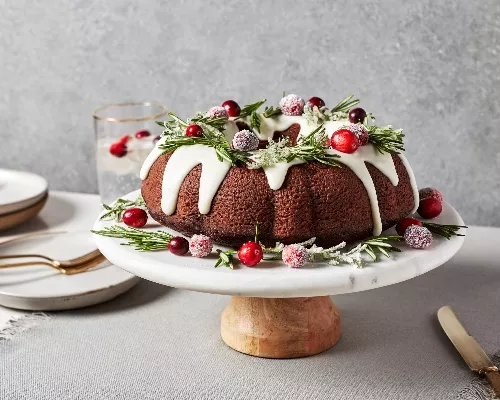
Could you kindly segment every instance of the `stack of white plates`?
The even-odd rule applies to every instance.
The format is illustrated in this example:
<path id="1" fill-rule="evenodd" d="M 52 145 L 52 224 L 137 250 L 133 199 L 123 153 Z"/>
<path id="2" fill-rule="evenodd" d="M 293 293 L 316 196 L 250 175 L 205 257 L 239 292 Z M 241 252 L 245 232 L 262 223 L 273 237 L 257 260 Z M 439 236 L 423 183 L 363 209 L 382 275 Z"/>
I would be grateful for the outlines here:
<path id="1" fill-rule="evenodd" d="M 0 169 L 0 230 L 2 230 L 16 226 L 24 222 L 38 214 L 45 204 L 48 194 L 48 182 L 42 177 L 32 173 L 4 169 Z"/>

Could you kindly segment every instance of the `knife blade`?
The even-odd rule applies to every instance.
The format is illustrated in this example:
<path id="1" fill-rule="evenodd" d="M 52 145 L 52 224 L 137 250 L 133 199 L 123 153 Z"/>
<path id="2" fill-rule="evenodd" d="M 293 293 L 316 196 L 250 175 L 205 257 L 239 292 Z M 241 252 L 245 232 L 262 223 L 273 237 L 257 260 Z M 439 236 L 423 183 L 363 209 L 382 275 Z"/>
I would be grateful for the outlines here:
<path id="1" fill-rule="evenodd" d="M 466 330 L 460 322 L 453 311 L 450 306 L 443 306 L 438 310 L 437 317 L 444 331 L 448 337 L 472 371 L 475 372 L 481 376 L 486 377 L 496 395 L 500 397 L 500 374 L 498 369 L 484 351 L 479 344 Z"/>

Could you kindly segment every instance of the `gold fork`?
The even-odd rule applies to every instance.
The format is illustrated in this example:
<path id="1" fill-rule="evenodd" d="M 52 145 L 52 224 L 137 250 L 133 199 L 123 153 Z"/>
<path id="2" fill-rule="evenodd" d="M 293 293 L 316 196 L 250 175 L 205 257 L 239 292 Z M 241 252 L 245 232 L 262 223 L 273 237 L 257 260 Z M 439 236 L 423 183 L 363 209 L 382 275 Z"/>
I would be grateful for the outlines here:
<path id="1" fill-rule="evenodd" d="M 31 261 L 12 263 L 0 264 L 0 269 L 15 267 L 38 265 L 48 265 L 58 270 L 62 273 L 67 273 L 68 270 L 77 267 L 83 266 L 95 260 L 99 259 L 103 262 L 104 257 L 98 249 L 73 259 L 62 261 L 56 260 L 46 256 L 38 254 L 7 255 L 0 256 L 0 259 L 10 259 L 33 258 L 40 258 L 46 261 Z"/>
<path id="2" fill-rule="evenodd" d="M 52 267 L 56 269 L 61 273 L 67 275 L 72 275 L 81 273 L 89 270 L 100 264 L 107 259 L 102 255 L 101 255 L 87 262 L 74 267 L 63 268 L 59 267 L 54 267 L 54 265 L 48 262 L 44 261 L 34 261 L 30 262 L 20 263 L 15 266 L 35 266 L 46 265 Z"/>

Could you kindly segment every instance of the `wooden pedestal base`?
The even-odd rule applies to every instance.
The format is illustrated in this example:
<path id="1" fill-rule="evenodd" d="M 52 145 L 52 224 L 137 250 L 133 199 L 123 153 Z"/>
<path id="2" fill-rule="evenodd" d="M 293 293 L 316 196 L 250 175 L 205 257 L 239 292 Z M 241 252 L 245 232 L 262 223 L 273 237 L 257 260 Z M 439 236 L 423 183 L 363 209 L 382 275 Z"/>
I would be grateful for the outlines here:
<path id="1" fill-rule="evenodd" d="M 227 345 L 240 352 L 251 355 L 268 358 L 293 358 L 313 355 L 324 351 L 336 344 L 340 336 L 340 314 L 328 295 L 323 297 L 279 298 L 232 297 L 221 318 L 221 332 L 222 338 Z"/>

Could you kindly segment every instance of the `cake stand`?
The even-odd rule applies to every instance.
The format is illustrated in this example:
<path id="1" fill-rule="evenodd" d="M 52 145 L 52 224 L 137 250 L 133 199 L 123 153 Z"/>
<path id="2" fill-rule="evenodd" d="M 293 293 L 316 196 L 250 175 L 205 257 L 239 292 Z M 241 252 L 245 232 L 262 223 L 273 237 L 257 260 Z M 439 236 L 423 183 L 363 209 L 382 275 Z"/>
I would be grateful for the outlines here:
<path id="1" fill-rule="evenodd" d="M 232 297 L 221 318 L 221 335 L 225 343 L 232 348 L 246 354 L 269 358 L 290 358 L 308 356 L 322 352 L 336 344 L 340 336 L 340 315 L 329 295 L 341 294 L 378 288 L 416 277 L 441 265 L 451 258 L 460 248 L 464 241 L 464 237 L 454 237 L 448 240 L 436 236 L 431 247 L 425 250 L 417 250 L 401 245 L 403 251 L 376 263 L 369 263 L 363 268 L 359 269 L 348 265 L 334 266 L 323 263 L 307 264 L 303 269 L 291 269 L 279 261 L 267 261 L 254 268 L 241 266 L 233 270 L 222 266 L 214 269 L 217 254 L 201 259 L 189 256 L 175 256 L 167 251 L 149 252 L 139 252 L 128 246 L 121 246 L 122 240 L 95 235 L 97 246 L 110 262 L 131 273 L 151 281 L 174 287 L 209 293 L 231 295 Z M 444 203 L 442 214 L 432 222 L 444 224 L 464 225 L 461 216 L 449 205 Z M 97 220 L 93 229 L 98 230 L 115 224 L 115 222 Z M 169 230 L 156 224 L 148 225 L 143 229 L 154 230 Z M 140 192 L 129 193 L 125 198 L 135 200 Z"/>

